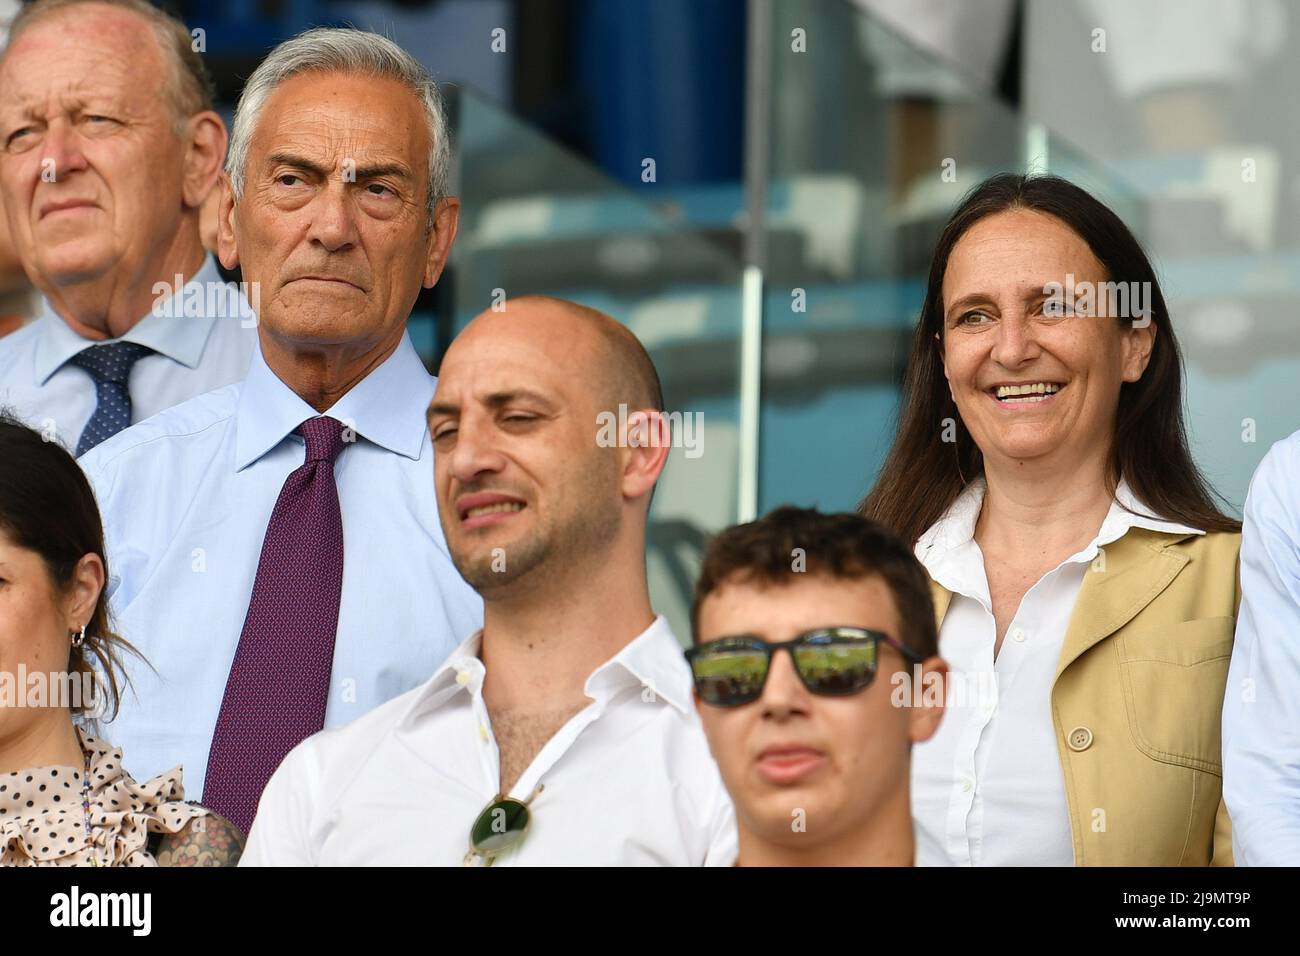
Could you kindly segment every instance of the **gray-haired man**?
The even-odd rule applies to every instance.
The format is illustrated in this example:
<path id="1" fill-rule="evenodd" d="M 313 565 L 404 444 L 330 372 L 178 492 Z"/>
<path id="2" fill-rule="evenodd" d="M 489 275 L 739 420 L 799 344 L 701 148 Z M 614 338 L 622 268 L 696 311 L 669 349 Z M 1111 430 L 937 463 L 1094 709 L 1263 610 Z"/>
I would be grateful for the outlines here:
<path id="1" fill-rule="evenodd" d="M 156 669 L 134 668 L 135 696 L 109 730 L 148 774 L 183 760 L 190 786 L 202 783 L 205 802 L 246 830 L 266 781 L 288 749 L 313 732 L 344 723 L 421 682 L 481 620 L 481 602 L 453 567 L 440 527 L 431 477 L 433 454 L 423 415 L 436 385 L 412 347 L 405 323 L 420 288 L 437 283 L 456 233 L 459 203 L 446 195 L 448 141 L 437 89 L 419 64 L 389 40 L 362 31 L 316 28 L 279 45 L 249 78 L 236 113 L 219 225 L 221 260 L 261 285 L 259 347 L 246 380 L 180 405 L 105 442 L 83 460 L 105 513 L 108 556 L 119 580 L 110 594 L 120 625 Z M 148 487 L 128 478 L 149 473 Z"/>
<path id="2" fill-rule="evenodd" d="M 14 20 L 0 69 L 0 215 L 23 270 L 44 297 L 41 317 L 0 341 L 0 405 L 12 406 L 26 421 L 80 454 L 126 426 L 246 374 L 256 338 L 254 310 L 238 290 L 227 288 L 199 239 L 200 207 L 216 184 L 226 147 L 226 130 L 211 104 L 210 82 L 186 26 L 141 0 L 45 0 L 23 9 Z"/>

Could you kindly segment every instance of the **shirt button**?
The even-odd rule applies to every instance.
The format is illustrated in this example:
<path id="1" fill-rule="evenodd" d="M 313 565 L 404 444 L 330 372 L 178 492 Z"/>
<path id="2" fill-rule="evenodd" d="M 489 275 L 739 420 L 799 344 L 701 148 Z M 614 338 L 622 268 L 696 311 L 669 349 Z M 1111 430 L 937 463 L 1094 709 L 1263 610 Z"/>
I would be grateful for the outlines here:
<path id="1" fill-rule="evenodd" d="M 486 742 L 488 739 L 488 731 L 486 725 L 480 723 L 478 727 L 479 735 L 481 741 Z"/>
<path id="2" fill-rule="evenodd" d="M 969 778 L 963 778 L 962 783 L 962 788 L 963 792 L 969 792 L 973 789 L 974 781 Z"/>
<path id="3" fill-rule="evenodd" d="M 456 679 L 457 684 L 464 686 L 470 682 L 471 676 L 468 670 L 457 670 Z"/>
<path id="4" fill-rule="evenodd" d="M 1018 643 L 1022 643 L 1026 640 L 1027 634 L 1020 628 L 1013 629 L 1012 636 L 1013 640 Z"/>
<path id="5" fill-rule="evenodd" d="M 1067 743 L 1071 750 L 1078 752 L 1084 751 L 1090 747 L 1093 741 L 1093 735 L 1091 730 L 1083 726 L 1072 729 L 1067 737 Z"/>

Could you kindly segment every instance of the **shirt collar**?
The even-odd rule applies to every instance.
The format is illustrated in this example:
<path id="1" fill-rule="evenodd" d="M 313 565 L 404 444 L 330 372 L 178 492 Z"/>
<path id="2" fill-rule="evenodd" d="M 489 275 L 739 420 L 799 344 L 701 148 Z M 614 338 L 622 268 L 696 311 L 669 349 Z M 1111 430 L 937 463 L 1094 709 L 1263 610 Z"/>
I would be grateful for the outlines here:
<path id="1" fill-rule="evenodd" d="M 1121 479 L 1116 489 L 1115 498 L 1099 533 L 1096 545 L 1101 546 L 1117 540 L 1133 527 L 1174 535 L 1204 535 L 1203 530 L 1156 516 L 1132 491 L 1126 480 Z"/>
<path id="2" fill-rule="evenodd" d="M 914 552 L 934 577 L 937 569 L 950 557 L 956 557 L 973 545 L 974 533 L 987 485 L 982 477 L 968 484 L 942 517 L 918 539 Z M 1100 547 L 1118 540 L 1132 528 L 1137 527 L 1161 533 L 1186 536 L 1205 534 L 1202 530 L 1158 517 L 1136 497 L 1125 479 L 1121 479 L 1117 486 L 1114 498 L 1093 545 Z"/>
<path id="3" fill-rule="evenodd" d="M 978 478 L 967 485 L 945 512 L 917 541 L 914 550 L 917 557 L 928 567 L 930 562 L 967 545 L 973 540 L 976 523 L 981 509 L 986 487 L 984 479 Z"/>
<path id="4" fill-rule="evenodd" d="M 290 389 L 267 365 L 258 346 L 254 353 L 249 372 L 240 392 L 236 423 L 235 469 L 240 470 L 265 455 L 304 421 L 323 414 L 343 422 L 368 441 L 413 460 L 419 460 L 427 436 L 425 415 L 437 381 L 429 374 L 415 350 L 406 331 L 393 353 L 322 414 Z"/>
<path id="5" fill-rule="evenodd" d="M 643 700 L 651 703 L 661 698 L 684 715 L 689 715 L 692 705 L 690 673 L 680 645 L 665 618 L 660 614 L 649 627 L 591 674 L 584 685 L 584 693 L 598 703 L 604 703 L 626 688 L 635 688 Z M 472 694 L 480 693 L 486 671 L 479 655 L 482 635 L 481 629 L 465 640 L 434 673 L 414 699 L 401 721 L 406 724 L 446 703 L 462 687 Z"/>
<path id="6" fill-rule="evenodd" d="M 608 699 L 627 687 L 638 687 L 644 701 L 649 702 L 660 696 L 681 713 L 688 714 L 692 708 L 692 679 L 681 646 L 664 617 L 660 614 L 645 631 L 592 673 L 585 684 L 584 693 L 598 701 Z"/>
<path id="7" fill-rule="evenodd" d="M 120 341 L 140 344 L 189 368 L 197 368 L 216 320 L 216 315 L 186 315 L 184 304 L 186 295 L 195 297 L 197 302 L 206 304 L 211 283 L 223 283 L 214 258 L 208 254 L 199 270 L 181 288 L 166 299 L 160 300 L 134 326 L 118 339 L 99 341 L 89 340 L 76 333 L 53 308 L 47 299 L 42 297 L 40 322 L 41 328 L 35 350 L 35 370 L 37 381 L 42 385 L 74 356 L 94 345 Z"/>

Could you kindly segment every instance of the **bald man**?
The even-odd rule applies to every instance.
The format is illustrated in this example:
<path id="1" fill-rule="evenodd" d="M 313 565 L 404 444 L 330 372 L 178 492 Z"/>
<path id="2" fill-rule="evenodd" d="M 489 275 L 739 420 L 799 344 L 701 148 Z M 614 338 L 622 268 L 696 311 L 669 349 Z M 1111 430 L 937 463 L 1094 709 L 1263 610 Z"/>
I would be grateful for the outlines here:
<path id="1" fill-rule="evenodd" d="M 447 352 L 427 419 L 435 452 L 434 479 L 443 531 L 456 568 L 484 600 L 484 628 L 465 641 L 426 683 L 343 728 L 312 736 L 288 755 L 264 792 L 243 865 L 684 865 L 731 864 L 736 854 L 734 814 L 694 712 L 689 671 L 667 622 L 651 610 L 646 578 L 645 537 L 650 495 L 666 460 L 669 442 L 658 375 L 636 336 L 605 314 L 562 300 L 527 296 L 474 319 Z M 609 441 L 609 412 L 621 423 Z"/>

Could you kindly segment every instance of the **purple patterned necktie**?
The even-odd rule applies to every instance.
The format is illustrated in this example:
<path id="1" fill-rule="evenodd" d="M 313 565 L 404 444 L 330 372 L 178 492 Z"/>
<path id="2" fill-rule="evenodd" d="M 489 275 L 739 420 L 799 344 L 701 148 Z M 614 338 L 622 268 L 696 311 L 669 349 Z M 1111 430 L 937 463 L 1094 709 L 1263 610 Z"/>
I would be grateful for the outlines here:
<path id="1" fill-rule="evenodd" d="M 203 802 L 248 832 L 263 789 L 280 762 L 294 746 L 323 727 L 333 659 L 344 562 L 342 520 L 332 465 L 344 446 L 342 423 L 326 416 L 307 420 L 295 430 L 305 438 L 306 462 L 288 476 L 277 501 L 265 535 L 249 608 L 225 689 L 208 760 Z"/>

